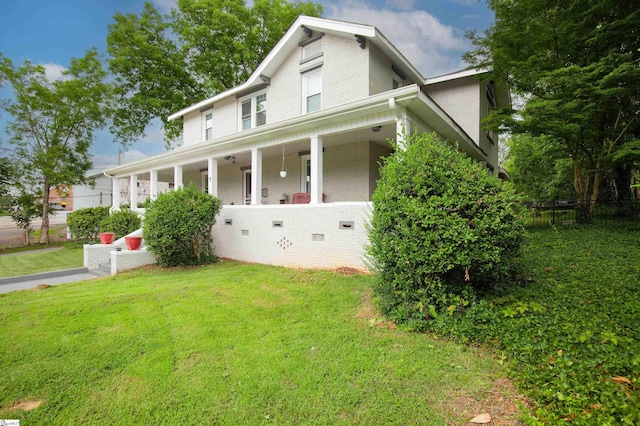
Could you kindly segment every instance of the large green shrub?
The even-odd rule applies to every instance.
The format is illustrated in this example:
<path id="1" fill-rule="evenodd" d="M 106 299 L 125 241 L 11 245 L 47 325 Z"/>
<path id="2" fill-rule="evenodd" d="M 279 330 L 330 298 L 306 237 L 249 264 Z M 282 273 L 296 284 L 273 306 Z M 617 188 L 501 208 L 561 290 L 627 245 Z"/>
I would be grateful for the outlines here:
<path id="1" fill-rule="evenodd" d="M 505 279 L 519 250 L 523 232 L 520 205 L 514 193 L 503 183 L 489 174 L 483 166 L 438 139 L 434 133 L 409 137 L 406 150 L 399 149 L 385 160 L 373 199 L 374 209 L 369 232 L 370 244 L 368 251 L 372 267 L 378 274 L 375 290 L 377 303 L 384 314 L 391 319 L 415 329 L 424 329 L 429 320 L 447 311 L 451 313 L 464 307 L 475 298 L 476 290 L 491 288 Z"/>
<path id="2" fill-rule="evenodd" d="M 102 220 L 99 225 L 100 232 L 114 232 L 116 240 L 117 239 L 121 238 L 139 229 L 141 225 L 141 221 L 140 217 L 136 212 L 129 209 L 125 209 L 121 208 L 120 210 L 114 212 Z"/>
<path id="3" fill-rule="evenodd" d="M 221 208 L 220 200 L 206 193 L 199 191 L 192 185 L 187 187 L 163 193 L 147 207 L 143 224 L 143 238 L 149 250 L 155 255 L 157 263 L 162 266 L 192 265 L 206 263 L 215 260 L 211 239 L 211 229 Z"/>
<path id="4" fill-rule="evenodd" d="M 98 235 L 100 222 L 109 215 L 109 207 L 94 207 L 90 208 L 85 208 L 74 211 L 67 216 L 67 226 L 72 234 L 77 239 L 89 240 L 91 242 L 95 241 Z"/>

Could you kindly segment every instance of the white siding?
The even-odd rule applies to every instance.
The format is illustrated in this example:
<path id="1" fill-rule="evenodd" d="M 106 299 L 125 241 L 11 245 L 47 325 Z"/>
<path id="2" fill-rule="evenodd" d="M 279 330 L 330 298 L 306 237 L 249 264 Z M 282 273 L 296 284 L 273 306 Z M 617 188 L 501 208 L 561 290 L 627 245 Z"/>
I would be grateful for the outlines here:
<path id="1" fill-rule="evenodd" d="M 366 268 L 364 249 L 367 239 L 366 224 L 369 220 L 371 212 L 371 203 L 351 203 L 347 204 L 294 205 L 282 206 L 224 206 L 213 227 L 214 251 L 217 256 L 243 261 L 292 267 L 319 268 L 333 268 L 344 266 L 362 269 Z M 348 227 L 340 226 L 342 222 L 351 222 L 352 226 Z M 281 227 L 275 227 L 273 221 L 280 222 Z M 225 220 L 231 220 L 231 224 L 225 224 Z"/>
<path id="2" fill-rule="evenodd" d="M 324 64 L 322 70 L 323 85 L 322 102 L 323 109 L 364 98 L 369 95 L 368 66 L 369 47 L 361 49 L 353 37 L 348 38 L 325 35 L 323 39 L 323 52 Z"/>
<path id="3" fill-rule="evenodd" d="M 447 114 L 454 119 L 476 144 L 480 144 L 480 83 L 476 77 L 467 77 L 426 86 L 426 91 Z"/>
<path id="4" fill-rule="evenodd" d="M 372 95 L 392 90 L 392 86 L 393 74 L 391 66 L 392 64 L 390 60 L 385 56 L 374 46 L 370 46 L 370 62 L 369 77 L 370 81 L 369 90 L 369 94 Z"/>
<path id="5" fill-rule="evenodd" d="M 201 113 L 198 111 L 196 111 L 191 113 L 184 116 L 183 133 L 183 146 L 193 145 L 202 141 L 202 124 Z M 214 112 L 214 133 L 215 131 L 215 125 L 216 115 Z"/>
<path id="6" fill-rule="evenodd" d="M 302 82 L 300 71 L 301 65 L 299 64 L 301 57 L 300 50 L 296 49 L 285 61 L 275 74 L 271 76 L 271 83 L 267 90 L 268 113 L 267 118 L 268 123 L 281 121 L 300 115 L 302 102 L 301 98 Z M 313 62 L 317 63 L 323 59 L 321 58 Z M 306 67 L 310 63 L 306 63 L 301 67 Z"/>

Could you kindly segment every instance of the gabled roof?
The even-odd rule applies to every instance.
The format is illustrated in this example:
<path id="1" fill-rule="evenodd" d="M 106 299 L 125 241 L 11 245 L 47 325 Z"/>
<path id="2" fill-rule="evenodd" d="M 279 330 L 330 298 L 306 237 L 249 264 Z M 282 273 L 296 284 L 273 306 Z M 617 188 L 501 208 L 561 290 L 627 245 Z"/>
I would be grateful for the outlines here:
<path id="1" fill-rule="evenodd" d="M 305 16 L 299 16 L 285 34 L 249 78 L 245 83 L 185 108 L 169 116 L 170 121 L 181 117 L 191 112 L 205 108 L 221 100 L 241 93 L 264 83 L 264 78 L 270 78 L 278 69 L 292 52 L 299 48 L 299 43 L 309 38 L 306 28 L 314 33 L 322 33 L 343 36 L 347 35 L 351 37 L 360 36 L 365 37 L 368 42 L 373 44 L 384 54 L 391 59 L 395 66 L 410 79 L 424 85 L 425 79 L 420 73 L 401 53 L 377 28 L 373 26 L 328 19 Z"/>

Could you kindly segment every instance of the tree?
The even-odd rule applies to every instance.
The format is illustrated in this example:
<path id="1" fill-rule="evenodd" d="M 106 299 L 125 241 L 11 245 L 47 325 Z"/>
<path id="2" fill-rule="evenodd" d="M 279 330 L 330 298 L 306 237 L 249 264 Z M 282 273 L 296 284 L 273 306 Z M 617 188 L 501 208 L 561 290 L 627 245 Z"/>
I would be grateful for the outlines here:
<path id="1" fill-rule="evenodd" d="M 0 157 L 0 197 L 4 197 L 8 195 L 13 177 L 13 174 L 10 160 L 4 157 Z"/>
<path id="2" fill-rule="evenodd" d="M 24 234 L 24 245 L 29 245 L 30 241 L 31 225 L 31 221 L 43 214 L 42 204 L 35 195 L 27 192 L 21 192 L 13 201 L 16 208 L 11 211 L 11 218 L 16 223 L 17 227 L 23 230 Z"/>
<path id="3" fill-rule="evenodd" d="M 109 115 L 109 103 L 110 87 L 103 81 L 106 76 L 96 50 L 89 50 L 83 58 L 73 59 L 68 69 L 64 71 L 61 79 L 51 82 L 46 79 L 44 67 L 27 62 L 16 68 L 9 59 L 0 54 L 0 80 L 6 81 L 13 91 L 13 98 L 6 100 L 1 107 L 11 115 L 6 128 L 20 185 L 29 193 L 37 188 L 42 205 L 40 243 L 48 243 L 49 213 L 49 190 L 59 185 L 72 185 L 85 182 L 85 173 L 91 166 L 88 151 L 93 141 L 95 131 L 106 125 Z"/>
<path id="4" fill-rule="evenodd" d="M 164 128 L 167 145 L 179 138 L 182 128 L 179 122 L 166 122 L 169 115 L 196 102 L 238 85 L 246 80 L 300 14 L 320 16 L 321 6 L 308 2 L 290 2 L 283 0 L 256 0 L 250 8 L 241 0 L 180 0 L 169 15 L 163 15 L 151 4 L 147 2 L 141 14 L 116 14 L 108 35 L 109 69 L 115 75 L 117 103 L 112 130 L 123 147 L 142 136 L 152 121 L 159 117 Z"/>
<path id="5" fill-rule="evenodd" d="M 506 80 L 515 92 L 528 99 L 522 111 L 495 110 L 487 124 L 491 127 L 507 126 L 513 133 L 528 133 L 535 136 L 549 135 L 543 142 L 562 141 L 563 148 L 572 162 L 574 188 L 580 203 L 593 202 L 597 200 L 603 176 L 613 166 L 612 157 L 618 149 L 640 136 L 639 112 L 640 108 L 640 31 L 636 28 L 640 18 L 640 10 L 634 2 L 621 2 L 617 0 L 570 0 L 559 2 L 555 0 L 487 0 L 496 15 L 495 24 L 481 37 L 470 33 L 476 49 L 466 54 L 465 59 L 475 66 L 490 66 L 493 71 L 491 78 Z"/>
<path id="6" fill-rule="evenodd" d="M 530 201 L 550 201 L 560 199 L 573 199 L 575 194 L 573 189 L 572 168 L 571 159 L 563 148 L 563 142 L 547 136 L 535 137 L 527 134 L 516 134 L 509 137 L 506 142 L 509 149 L 505 162 L 505 166 L 517 191 Z"/>

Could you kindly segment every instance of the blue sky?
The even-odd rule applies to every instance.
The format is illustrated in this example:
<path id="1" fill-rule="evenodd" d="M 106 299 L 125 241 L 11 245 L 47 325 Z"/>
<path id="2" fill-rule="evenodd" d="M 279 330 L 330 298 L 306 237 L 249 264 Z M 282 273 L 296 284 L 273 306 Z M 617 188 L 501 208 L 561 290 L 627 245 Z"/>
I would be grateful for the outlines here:
<path id="1" fill-rule="evenodd" d="M 348 0 L 344 1 L 320 0 L 324 7 L 324 17 L 373 25 L 379 28 L 426 77 L 439 75 L 460 69 L 465 66 L 459 56 L 471 46 L 463 35 L 468 29 L 484 30 L 493 22 L 493 15 L 483 0 Z M 49 75 L 54 78 L 69 64 L 71 58 L 83 56 L 87 49 L 95 47 L 103 53 L 106 49 L 107 28 L 115 13 L 138 13 L 143 9 L 143 0 L 1 0 L 0 5 L 0 52 L 18 65 L 27 60 L 45 66 Z M 124 162 L 133 161 L 165 151 L 161 128 L 156 127 L 148 130 L 148 136 L 132 146 L 124 156 Z M 118 145 L 113 143 L 108 131 L 102 131 L 98 136 L 91 150 L 96 167 L 117 164 Z M 166 12 L 175 4 L 175 0 L 152 0 L 161 11 Z M 6 117 L 0 117 L 0 140 L 4 138 L 4 126 Z M 4 98 L 8 94 L 5 88 L 0 94 Z"/>

